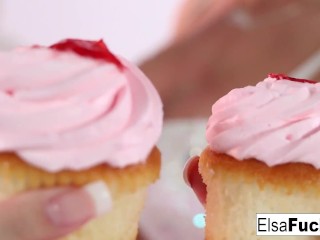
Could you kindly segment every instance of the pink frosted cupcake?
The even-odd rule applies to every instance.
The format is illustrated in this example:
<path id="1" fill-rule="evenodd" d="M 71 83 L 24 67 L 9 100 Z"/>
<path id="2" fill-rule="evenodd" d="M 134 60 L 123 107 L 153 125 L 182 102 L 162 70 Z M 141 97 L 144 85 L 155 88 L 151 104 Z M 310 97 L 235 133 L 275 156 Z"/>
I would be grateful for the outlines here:
<path id="1" fill-rule="evenodd" d="M 139 69 L 127 61 L 112 54 L 102 41 L 65 40 L 47 48 L 38 46 L 0 53 L 0 189 L 2 198 L 22 191 L 68 185 L 82 186 L 93 181 L 102 180 L 109 186 L 113 204 L 112 211 L 89 223 L 77 232 L 64 239 L 95 239 L 136 239 L 139 214 L 142 207 L 146 188 L 159 177 L 160 154 L 155 145 L 160 135 L 162 126 L 162 104 L 154 87 Z"/>
<path id="2" fill-rule="evenodd" d="M 199 169 L 207 189 L 206 206 L 206 240 L 213 240 L 223 239 L 228 240 L 240 239 L 251 240 L 261 239 L 256 234 L 256 213 L 320 213 L 319 201 L 320 193 L 320 150 L 319 146 L 320 138 L 320 84 L 309 80 L 294 79 L 283 75 L 277 75 L 271 74 L 268 78 L 256 85 L 233 90 L 214 104 L 212 108 L 212 115 L 209 120 L 206 135 L 209 146 L 202 154 L 199 161 Z M 315 236 L 291 236 L 284 238 L 293 240 L 297 239 L 312 240 Z M 273 236 L 266 239 L 281 239 Z"/>

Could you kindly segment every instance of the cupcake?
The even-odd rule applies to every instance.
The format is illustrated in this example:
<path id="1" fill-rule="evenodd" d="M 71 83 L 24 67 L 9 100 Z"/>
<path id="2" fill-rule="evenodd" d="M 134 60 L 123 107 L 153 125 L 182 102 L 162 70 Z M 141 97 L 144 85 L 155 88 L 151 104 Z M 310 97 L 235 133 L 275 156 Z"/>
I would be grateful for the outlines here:
<path id="1" fill-rule="evenodd" d="M 214 104 L 212 108 L 212 114 L 207 125 L 206 136 L 209 145 L 201 154 L 199 162 L 199 170 L 207 191 L 206 204 L 206 240 L 226 240 L 243 239 L 247 240 L 266 239 L 280 239 L 276 236 L 266 237 L 260 237 L 256 235 L 257 213 L 320 213 L 319 201 L 320 193 L 320 148 L 318 147 L 320 139 L 320 85 L 313 81 L 291 78 L 284 75 L 270 74 L 268 78 L 256 85 L 233 90 Z M 291 236 L 284 239 L 315 239 L 314 236 Z"/>
<path id="2" fill-rule="evenodd" d="M 131 63 L 120 57 L 113 55 L 102 41 L 88 41 L 67 39 L 49 47 L 34 46 L 0 53 L 0 174 L 0 197 L 5 198 L 23 191 L 61 186 L 82 186 L 95 181 L 104 181 L 109 188 L 112 200 L 112 211 L 86 224 L 83 228 L 63 240 L 98 240 L 102 239 L 127 240 L 136 238 L 139 214 L 143 206 L 146 188 L 159 177 L 160 163 L 160 153 L 155 145 L 161 133 L 163 113 L 161 100 L 154 87 L 142 72 Z"/>

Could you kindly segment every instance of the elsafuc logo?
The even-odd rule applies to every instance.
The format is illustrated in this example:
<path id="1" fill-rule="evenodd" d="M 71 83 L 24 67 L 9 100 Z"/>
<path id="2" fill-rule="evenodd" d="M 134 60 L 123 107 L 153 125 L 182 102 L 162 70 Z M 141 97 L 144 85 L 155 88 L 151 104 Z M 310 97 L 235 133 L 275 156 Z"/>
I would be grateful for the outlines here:
<path id="1" fill-rule="evenodd" d="M 256 232 L 258 236 L 316 236 L 320 236 L 320 214 L 256 214 Z"/>

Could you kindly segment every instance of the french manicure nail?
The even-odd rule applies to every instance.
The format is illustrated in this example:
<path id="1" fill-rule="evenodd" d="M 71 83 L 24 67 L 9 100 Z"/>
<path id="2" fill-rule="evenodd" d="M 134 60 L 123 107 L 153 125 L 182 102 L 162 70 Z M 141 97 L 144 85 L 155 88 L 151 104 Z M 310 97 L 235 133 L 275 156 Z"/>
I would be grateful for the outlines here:
<path id="1" fill-rule="evenodd" d="M 95 207 L 96 216 L 99 216 L 104 214 L 108 212 L 112 207 L 112 197 L 111 197 L 109 189 L 103 181 L 99 181 L 91 184 L 87 185 L 84 189 L 91 197 L 94 203 Z"/>
<path id="2" fill-rule="evenodd" d="M 45 211 L 48 217 L 52 224 L 56 226 L 65 227 L 70 227 L 79 226 L 91 219 L 106 212 L 111 208 L 112 202 L 110 194 L 108 189 L 106 185 L 102 182 L 97 182 L 86 185 L 84 188 L 76 189 L 72 189 L 68 192 L 61 195 L 56 196 L 49 200 L 45 208 Z"/>

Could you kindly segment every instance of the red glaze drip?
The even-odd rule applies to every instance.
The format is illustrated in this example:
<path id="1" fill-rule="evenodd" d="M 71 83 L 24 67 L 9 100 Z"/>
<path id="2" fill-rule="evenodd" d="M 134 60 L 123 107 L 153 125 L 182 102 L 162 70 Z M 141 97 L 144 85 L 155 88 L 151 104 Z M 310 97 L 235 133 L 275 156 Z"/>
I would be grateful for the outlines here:
<path id="1" fill-rule="evenodd" d="M 123 64 L 111 53 L 103 41 L 104 40 L 94 41 L 89 41 L 74 39 L 66 39 L 50 46 L 51 49 L 54 49 L 60 51 L 72 51 L 82 56 L 87 57 L 91 57 L 97 59 L 101 59 L 114 64 L 117 66 L 121 69 L 123 68 Z"/>
<path id="2" fill-rule="evenodd" d="M 299 79 L 287 76 L 288 75 L 282 74 L 276 74 L 272 73 L 268 75 L 268 77 L 277 79 L 278 80 L 286 80 L 298 82 L 304 83 L 308 83 L 313 84 L 317 83 L 316 81 L 303 79 Z"/>

